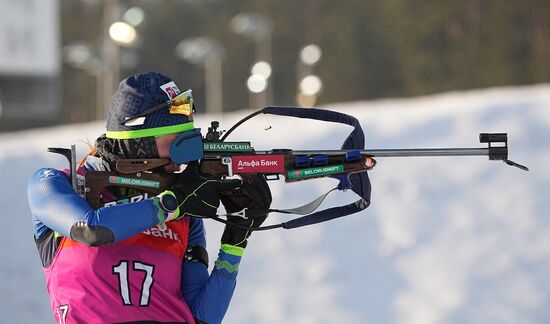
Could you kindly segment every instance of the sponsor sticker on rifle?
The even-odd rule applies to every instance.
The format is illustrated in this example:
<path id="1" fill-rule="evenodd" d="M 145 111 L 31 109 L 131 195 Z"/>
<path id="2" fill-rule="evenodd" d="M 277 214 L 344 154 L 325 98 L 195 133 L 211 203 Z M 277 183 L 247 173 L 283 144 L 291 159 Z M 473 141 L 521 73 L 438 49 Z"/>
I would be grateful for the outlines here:
<path id="1" fill-rule="evenodd" d="M 232 169 L 233 173 L 253 173 L 257 172 L 278 173 L 284 173 L 284 155 L 253 155 L 251 156 L 232 156 Z"/>
<path id="2" fill-rule="evenodd" d="M 204 151 L 209 152 L 250 152 L 254 150 L 249 142 L 205 142 L 203 146 L 204 146 Z"/>
<path id="3" fill-rule="evenodd" d="M 298 179 L 312 177 L 344 173 L 344 165 L 335 165 L 333 166 L 325 166 L 305 169 L 297 170 L 290 170 L 288 173 L 288 179 Z"/>
<path id="4" fill-rule="evenodd" d="M 143 187 L 154 188 L 160 188 L 160 182 L 158 181 L 139 179 L 133 178 L 129 178 L 117 176 L 109 176 L 109 183 L 115 184 L 130 185 Z"/>

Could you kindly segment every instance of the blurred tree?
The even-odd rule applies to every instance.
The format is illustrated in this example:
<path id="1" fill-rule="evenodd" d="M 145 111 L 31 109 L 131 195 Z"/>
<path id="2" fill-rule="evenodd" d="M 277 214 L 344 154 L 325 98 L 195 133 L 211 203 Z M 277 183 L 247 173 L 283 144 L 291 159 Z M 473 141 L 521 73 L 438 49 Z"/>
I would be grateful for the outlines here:
<path id="1" fill-rule="evenodd" d="M 137 5 L 145 11 L 145 22 L 138 27 L 138 42 L 131 50 L 139 60 L 136 66 L 122 66 L 121 77 L 142 71 L 155 70 L 172 76 L 180 87 L 193 89 L 200 112 L 205 99 L 204 74 L 201 68 L 179 60 L 174 50 L 177 43 L 185 38 L 207 36 L 220 40 L 226 49 L 223 66 L 223 84 L 224 110 L 229 111 L 248 107 L 248 91 L 245 84 L 254 60 L 254 44 L 233 32 L 228 24 L 235 15 L 245 12 L 255 12 L 269 17 L 274 21 L 272 40 L 272 68 L 273 104 L 295 105 L 297 82 L 297 65 L 300 48 L 314 42 L 321 47 L 324 55 L 314 71 L 322 78 L 324 87 L 317 104 L 385 97 L 423 95 L 436 92 L 503 85 L 527 84 L 550 81 L 550 70 L 547 66 L 550 55 L 550 0 L 451 0 L 445 1 L 423 0 L 349 0 L 345 1 L 311 0 L 298 1 L 284 0 L 168 0 L 162 1 L 120 0 L 122 9 Z M 83 40 L 97 49 L 103 36 L 101 26 L 102 1 L 83 0 L 75 1 L 62 0 L 63 44 Z M 65 121 L 80 121 L 92 119 L 95 102 L 95 78 L 65 64 L 63 73 Z"/>
<path id="2" fill-rule="evenodd" d="M 393 0 L 384 2 L 396 29 L 396 46 L 400 48 L 398 61 L 401 66 L 402 75 L 405 85 L 402 95 L 417 95 L 459 89 L 540 82 L 549 80 L 549 69 L 540 69 L 544 55 L 549 53 L 550 37 L 545 37 L 549 31 L 548 20 L 544 20 L 550 11 L 550 3 L 539 1 L 486 0 L 426 1 Z M 536 59 L 539 69 L 533 68 L 533 63 Z"/>

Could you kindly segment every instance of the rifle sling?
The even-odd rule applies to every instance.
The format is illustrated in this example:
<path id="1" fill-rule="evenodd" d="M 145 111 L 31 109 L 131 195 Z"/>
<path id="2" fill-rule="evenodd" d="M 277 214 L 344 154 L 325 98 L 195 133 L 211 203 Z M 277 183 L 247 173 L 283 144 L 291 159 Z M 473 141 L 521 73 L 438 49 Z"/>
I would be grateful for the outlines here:
<path id="1" fill-rule="evenodd" d="M 286 209 L 245 209 L 243 216 L 243 211 L 236 213 L 229 213 L 224 216 L 233 216 L 249 218 L 256 218 L 274 212 L 288 214 L 303 215 L 303 216 L 292 220 L 275 225 L 264 226 L 252 229 L 255 231 L 272 229 L 282 227 L 286 229 L 291 229 L 314 224 L 322 222 L 352 214 L 362 210 L 368 207 L 369 203 L 362 198 L 350 204 L 331 208 L 316 212 L 314 212 L 331 192 L 338 190 L 337 186 L 312 201 L 304 205 L 298 207 Z M 230 226 L 246 228 L 242 226 L 216 217 L 212 219 L 222 222 Z"/>

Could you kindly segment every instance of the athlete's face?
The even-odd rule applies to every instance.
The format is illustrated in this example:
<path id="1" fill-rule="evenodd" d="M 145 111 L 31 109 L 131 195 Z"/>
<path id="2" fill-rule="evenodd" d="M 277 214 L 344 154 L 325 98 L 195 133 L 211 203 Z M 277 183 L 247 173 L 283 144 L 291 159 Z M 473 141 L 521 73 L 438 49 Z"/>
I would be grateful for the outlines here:
<path id="1" fill-rule="evenodd" d="M 161 158 L 170 158 L 169 149 L 170 145 L 179 134 L 180 133 L 171 134 L 155 137 L 155 139 L 160 159 Z M 176 172 L 180 170 L 180 165 L 173 163 L 165 166 L 164 167 L 165 172 L 170 173 Z"/>

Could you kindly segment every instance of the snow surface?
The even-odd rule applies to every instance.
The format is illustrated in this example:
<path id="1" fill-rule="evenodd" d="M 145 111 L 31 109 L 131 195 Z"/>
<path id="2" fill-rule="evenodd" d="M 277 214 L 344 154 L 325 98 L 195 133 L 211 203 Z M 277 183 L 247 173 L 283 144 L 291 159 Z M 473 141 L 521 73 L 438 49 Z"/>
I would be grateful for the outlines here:
<path id="1" fill-rule="evenodd" d="M 373 190 L 371 206 L 362 213 L 314 226 L 291 230 L 278 230 L 253 234 L 242 263 L 237 289 L 225 323 L 449 323 L 550 323 L 550 167 L 550 84 L 525 87 L 501 88 L 451 93 L 416 98 L 333 104 L 326 107 L 356 116 L 364 127 L 368 148 L 456 147 L 482 147 L 477 138 L 480 132 L 505 132 L 509 133 L 510 159 L 530 167 L 530 173 L 481 157 L 379 158 L 376 170 L 370 173 Z M 32 223 L 26 200 L 26 181 L 34 170 L 42 166 L 65 167 L 64 158 L 45 152 L 48 146 L 66 147 L 76 142 L 80 157 L 87 151 L 85 140 L 93 141 L 103 131 L 103 122 L 0 134 L 0 207 L 3 232 L 0 238 L 0 301 L 1 323 L 38 323 L 53 322 L 38 255 L 32 239 Z M 349 131 L 350 127 L 311 121 L 262 116 L 248 122 L 230 137 L 235 140 L 253 139 L 254 148 L 337 149 Z M 275 207 L 292 207 L 306 202 L 334 186 L 334 180 L 323 179 L 294 184 L 272 183 Z M 210 120 L 217 119 L 227 128 L 249 111 L 220 116 L 197 115 L 197 123 L 205 128 Z M 210 257 L 215 258 L 223 225 L 207 221 Z M 324 207 L 356 200 L 351 192 L 330 195 Z M 276 216 L 269 221 L 274 223 L 285 218 Z"/>

